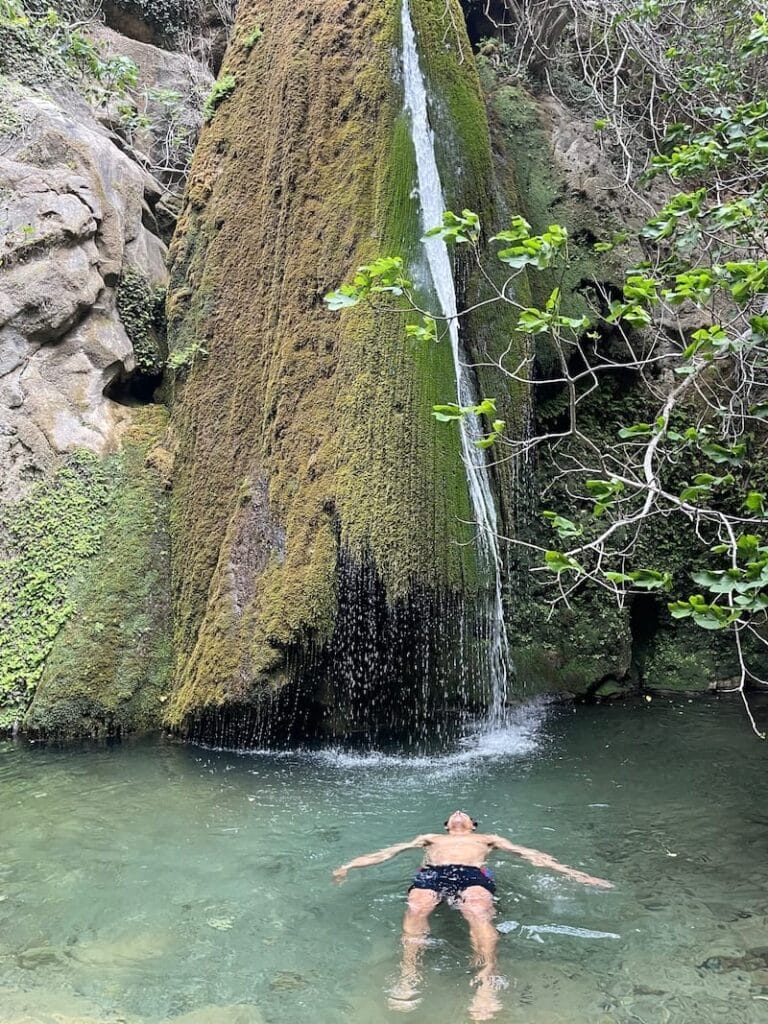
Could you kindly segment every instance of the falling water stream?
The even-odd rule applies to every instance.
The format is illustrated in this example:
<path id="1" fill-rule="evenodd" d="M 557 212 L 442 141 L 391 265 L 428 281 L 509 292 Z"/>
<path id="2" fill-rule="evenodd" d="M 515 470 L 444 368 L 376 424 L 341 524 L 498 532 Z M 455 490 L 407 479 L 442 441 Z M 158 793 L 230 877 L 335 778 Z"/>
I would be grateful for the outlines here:
<path id="1" fill-rule="evenodd" d="M 488 668 L 490 679 L 490 704 L 484 729 L 497 730 L 503 726 L 507 693 L 509 654 L 502 596 L 502 559 L 498 541 L 498 521 L 490 474 L 483 450 L 473 443 L 481 436 L 481 425 L 477 417 L 469 416 L 460 425 L 462 456 L 466 468 L 468 489 L 475 521 L 478 554 L 492 582 L 487 611 L 489 639 Z M 401 9 L 404 104 L 410 116 L 411 133 L 416 157 L 418 191 L 424 232 L 441 224 L 445 205 L 442 185 L 435 155 L 434 136 L 430 126 L 425 80 L 420 68 L 417 45 L 408 2 L 403 0 Z M 465 407 L 478 404 L 471 373 L 465 362 L 460 336 L 458 306 L 451 259 L 445 242 L 440 236 L 432 236 L 423 240 L 424 252 L 441 312 L 446 321 L 454 363 L 458 404 Z"/>

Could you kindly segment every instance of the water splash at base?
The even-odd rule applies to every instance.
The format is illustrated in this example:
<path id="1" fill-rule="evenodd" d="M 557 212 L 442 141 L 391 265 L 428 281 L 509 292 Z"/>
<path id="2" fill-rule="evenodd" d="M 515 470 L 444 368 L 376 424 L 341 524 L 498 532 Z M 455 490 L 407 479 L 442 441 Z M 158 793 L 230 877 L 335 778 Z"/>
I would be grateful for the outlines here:
<path id="1" fill-rule="evenodd" d="M 480 770 L 490 762 L 528 758 L 537 753 L 543 746 L 542 732 L 552 706 L 548 701 L 541 699 L 507 710 L 505 724 L 490 730 L 485 720 L 481 720 L 456 743 L 445 749 L 415 754 L 397 749 L 356 749 L 339 745 L 317 749 L 306 747 L 278 750 L 259 747 L 233 751 L 241 755 L 313 761 L 326 767 L 357 771 L 383 771 L 406 768 L 432 779 L 449 777 L 455 774 Z M 206 749 L 222 751 L 233 748 L 200 743 Z"/>

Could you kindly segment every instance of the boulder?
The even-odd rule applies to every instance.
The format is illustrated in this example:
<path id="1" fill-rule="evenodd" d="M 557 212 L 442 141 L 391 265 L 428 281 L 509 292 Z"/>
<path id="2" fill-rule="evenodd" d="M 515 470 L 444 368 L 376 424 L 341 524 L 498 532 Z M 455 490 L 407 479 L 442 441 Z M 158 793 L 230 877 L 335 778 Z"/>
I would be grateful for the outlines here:
<path id="1" fill-rule="evenodd" d="M 201 126 L 203 103 L 213 84 L 213 76 L 205 65 L 185 54 L 170 52 L 155 45 L 124 36 L 99 22 L 89 27 L 89 35 L 104 51 L 125 56 L 138 67 L 138 80 L 133 92 L 136 109 L 136 126 L 117 121 L 115 126 L 155 177 L 175 195 L 182 191 L 188 168 Z M 169 196 L 160 198 L 160 214 L 166 208 Z M 162 227 L 172 229 L 174 221 L 163 218 Z"/>
<path id="2" fill-rule="evenodd" d="M 116 309 L 116 287 L 122 274 L 131 267 L 154 285 L 165 284 L 165 245 L 145 223 L 153 224 L 149 200 L 158 197 L 158 187 L 146 170 L 124 152 L 113 135 L 96 121 L 87 105 L 74 95 L 46 96 L 15 85 L 14 106 L 24 130 L 11 128 L 0 138 L 0 216 L 6 228 L 2 251 L 3 273 L 0 279 L 0 501 L 18 498 L 35 479 L 55 465 L 59 457 L 81 446 L 99 453 L 114 450 L 131 418 L 130 410 L 104 396 L 111 381 L 134 368 L 134 352 Z"/>

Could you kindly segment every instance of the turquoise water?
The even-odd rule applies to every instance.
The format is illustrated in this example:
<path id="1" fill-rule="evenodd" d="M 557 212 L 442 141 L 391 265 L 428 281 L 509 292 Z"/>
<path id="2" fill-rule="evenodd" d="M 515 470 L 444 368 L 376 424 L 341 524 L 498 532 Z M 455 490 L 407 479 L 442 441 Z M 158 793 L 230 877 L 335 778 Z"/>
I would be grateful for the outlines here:
<path id="1" fill-rule="evenodd" d="M 183 1021 L 198 1024 L 373 1024 L 403 1019 L 387 1008 L 386 993 L 397 971 L 403 891 L 419 857 L 415 852 L 351 875 L 342 888 L 331 884 L 330 869 L 353 856 L 439 827 L 449 811 L 459 806 L 478 816 L 482 825 L 617 883 L 615 892 L 594 891 L 500 855 L 492 861 L 498 880 L 501 970 L 509 982 L 497 1021 L 533 1024 L 754 1024 L 768 1020 L 768 813 L 765 800 L 766 748 L 750 732 L 738 706 L 655 701 L 647 706 L 522 711 L 516 725 L 453 758 L 404 759 L 326 752 L 302 755 L 237 754 L 159 742 L 66 751 L 0 743 L 1 830 L 0 865 L 0 1020 L 3 1024 Z M 408 1018 L 416 1024 L 466 1022 L 471 978 L 465 924 L 456 912 L 440 907 L 433 917 L 433 940 L 426 952 L 422 1002 Z"/>

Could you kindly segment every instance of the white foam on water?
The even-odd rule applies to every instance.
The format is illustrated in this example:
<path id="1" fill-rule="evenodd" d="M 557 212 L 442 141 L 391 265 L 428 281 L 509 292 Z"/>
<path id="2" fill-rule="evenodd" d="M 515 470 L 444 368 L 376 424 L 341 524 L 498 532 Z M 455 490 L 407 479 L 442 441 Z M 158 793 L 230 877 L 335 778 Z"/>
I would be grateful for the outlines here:
<path id="1" fill-rule="evenodd" d="M 360 771 L 409 769 L 409 779 L 414 770 L 421 771 L 431 778 L 443 778 L 493 761 L 527 756 L 537 752 L 541 743 L 541 732 L 547 715 L 548 703 L 542 699 L 508 710 L 505 724 L 489 730 L 483 722 L 476 732 L 466 736 L 452 749 L 429 755 L 415 755 L 404 753 L 393 753 L 374 749 L 362 750 L 337 746 L 316 750 L 301 748 L 277 750 L 263 748 L 229 751 L 244 756 L 311 761 L 330 768 Z M 219 751 L 225 748 L 207 747 Z"/>
<path id="2" fill-rule="evenodd" d="M 539 942 L 541 934 L 553 934 L 586 939 L 604 939 L 617 940 L 621 938 L 621 934 L 594 930 L 565 925 L 525 925 L 513 920 L 500 922 L 496 927 L 501 934 L 508 934 L 518 930 Z"/>

